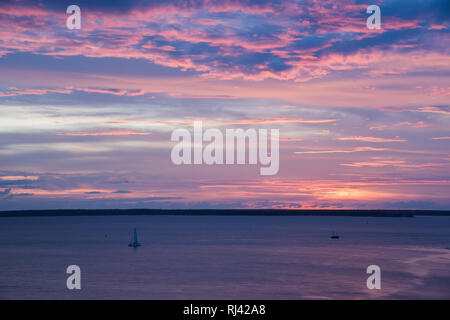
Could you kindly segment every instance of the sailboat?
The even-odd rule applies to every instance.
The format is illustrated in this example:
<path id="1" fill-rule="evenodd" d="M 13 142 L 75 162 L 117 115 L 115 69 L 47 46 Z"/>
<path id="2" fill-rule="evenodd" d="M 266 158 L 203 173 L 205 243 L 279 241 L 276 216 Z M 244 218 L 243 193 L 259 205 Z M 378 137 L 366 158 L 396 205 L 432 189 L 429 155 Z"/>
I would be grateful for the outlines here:
<path id="1" fill-rule="evenodd" d="M 141 246 L 141 245 L 138 241 L 137 236 L 137 232 L 135 227 L 134 230 L 134 238 L 132 243 L 128 243 L 130 244 L 127 246 L 131 247 L 135 247 L 134 248 Z"/>
<path id="2" fill-rule="evenodd" d="M 333 239 L 338 239 L 341 237 L 336 233 L 338 232 L 333 232 L 330 238 Z"/>

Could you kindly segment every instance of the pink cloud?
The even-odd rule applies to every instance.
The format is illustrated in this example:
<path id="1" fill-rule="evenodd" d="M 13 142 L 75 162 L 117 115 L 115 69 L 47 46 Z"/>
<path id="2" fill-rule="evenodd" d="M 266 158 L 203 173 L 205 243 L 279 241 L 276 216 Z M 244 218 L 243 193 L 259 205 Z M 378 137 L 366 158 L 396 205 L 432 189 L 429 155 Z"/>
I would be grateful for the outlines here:
<path id="1" fill-rule="evenodd" d="M 408 126 L 416 128 L 423 128 L 431 126 L 423 121 L 411 122 L 407 121 L 403 121 L 396 124 L 394 125 L 399 126 Z"/>
<path id="2" fill-rule="evenodd" d="M 435 107 L 429 106 L 425 106 L 427 107 L 423 107 L 418 110 L 420 112 L 433 113 L 446 115 L 450 115 L 450 111 L 442 109 Z"/>
<path id="3" fill-rule="evenodd" d="M 436 140 L 449 140 L 450 138 L 450 137 L 434 137 L 431 139 Z"/>
<path id="4" fill-rule="evenodd" d="M 9 87 L 9 92 L 0 92 L 0 97 L 8 97 L 26 95 L 44 95 L 52 93 L 69 94 L 73 93 L 75 91 L 81 91 L 89 93 L 97 93 L 114 95 L 119 96 L 138 96 L 143 95 L 147 92 L 144 90 L 127 90 L 123 89 L 101 88 L 87 88 L 89 87 L 81 88 L 75 88 L 71 86 L 70 87 L 49 89 L 50 88 L 40 89 L 31 89 L 33 88 L 25 89 L 21 89 L 14 87 Z"/>
<path id="5" fill-rule="evenodd" d="M 10 86 L 10 91 L 5 93 L 6 92 L 0 92 L 0 97 L 8 97 L 24 95 L 43 95 L 51 93 L 55 93 L 68 94 L 72 93 L 73 91 L 69 89 L 23 89 L 23 90 L 16 88 L 11 88 Z"/>
<path id="6" fill-rule="evenodd" d="M 295 141 L 302 141 L 305 139 L 295 138 L 279 138 L 280 141 L 294 142 Z"/>
<path id="7" fill-rule="evenodd" d="M 338 138 L 338 140 L 347 141 L 355 141 L 374 142 L 405 142 L 408 140 L 402 139 L 397 139 L 399 138 L 394 139 L 390 139 L 373 137 L 355 136 L 352 136 L 348 137 L 344 137 Z"/>
<path id="8" fill-rule="evenodd" d="M 140 90 L 134 91 L 120 89 L 120 90 L 115 89 L 95 88 L 76 88 L 76 90 L 85 92 L 90 93 L 95 93 L 108 94 L 120 96 L 137 96 L 144 95 L 146 92 L 144 90 Z"/>
<path id="9" fill-rule="evenodd" d="M 369 129 L 373 131 L 382 131 L 388 126 L 384 125 L 380 125 L 378 126 L 371 126 Z"/>
<path id="10" fill-rule="evenodd" d="M 329 33 L 356 32 L 371 37 L 375 33 L 366 28 L 365 20 L 354 14 L 365 9 L 366 5 L 357 5 L 348 1 L 342 1 L 338 5 L 341 10 L 337 10 L 334 2 L 323 2 L 308 1 L 308 11 L 304 10 L 305 5 L 286 2 L 278 4 L 267 3 L 257 4 L 247 1 L 225 1 L 220 3 L 207 1 L 197 6 L 167 4 L 148 8 L 139 8 L 125 13 L 117 12 L 87 11 L 83 13 L 83 29 L 69 37 L 67 34 L 56 32 L 55 25 L 61 24 L 64 32 L 65 12 L 56 15 L 43 9 L 14 6 L 4 6 L 1 12 L 7 17 L 0 25 L 3 48 L 1 52 L 19 51 L 60 56 L 71 56 L 80 55 L 91 57 L 141 58 L 169 67 L 200 71 L 210 78 L 231 79 L 241 78 L 256 81 L 272 78 L 282 80 L 293 80 L 301 82 L 325 76 L 332 71 L 355 70 L 367 67 L 374 60 L 381 65 L 385 58 L 370 52 L 341 56 L 334 54 L 315 56 L 316 51 L 328 48 L 343 39 L 336 36 L 317 48 L 299 50 L 294 48 L 290 50 L 282 49 L 300 40 L 302 34 L 309 36 L 310 28 L 314 27 L 315 33 Z M 270 37 L 253 38 L 247 39 L 239 34 L 234 21 L 199 18 L 198 15 L 202 9 L 206 9 L 210 12 L 240 11 L 246 14 L 272 15 L 279 26 L 284 27 L 285 31 Z M 220 56 L 236 57 L 242 54 L 242 50 L 252 53 L 270 53 L 280 58 L 291 59 L 285 63 L 291 66 L 290 70 L 278 71 L 271 70 L 261 63 L 259 72 L 247 72 L 238 67 L 220 65 Z M 169 44 L 157 47 L 149 37 L 163 38 L 167 41 L 184 41 L 193 44 L 205 43 L 218 49 L 219 55 L 212 63 L 204 61 L 201 57 L 207 57 L 206 53 L 172 55 L 176 48 Z M 387 17 L 383 29 L 377 33 L 391 30 L 410 29 L 420 27 L 420 21 Z M 387 69 L 394 74 L 399 74 L 412 69 L 403 67 L 409 63 L 402 52 L 402 64 L 390 63 L 386 66 L 377 66 L 371 70 L 373 75 L 385 74 Z M 224 27 L 222 36 L 212 35 L 206 27 L 219 23 Z M 149 22 L 167 25 L 190 26 L 181 28 L 167 28 L 151 29 L 147 26 Z M 389 50 L 389 55 L 399 47 L 412 46 L 411 44 L 396 44 Z M 436 89 L 433 94 L 443 94 L 442 89 Z M 140 47 L 143 37 L 149 40 Z M 422 58 L 421 65 L 427 64 Z M 96 39 L 101 41 L 92 41 L 92 36 Z M 298 17 L 298 24 L 293 18 Z M 28 32 L 32 27 L 35 32 Z"/>
<path id="11" fill-rule="evenodd" d="M 116 136 L 135 135 L 150 135 L 153 133 L 149 132 L 145 132 L 127 131 L 109 131 L 105 132 L 76 132 L 58 133 L 58 135 L 77 136 Z"/>
<path id="12" fill-rule="evenodd" d="M 372 151 L 383 151 L 387 150 L 386 148 L 382 148 L 364 147 L 356 147 L 358 148 L 348 149 L 340 149 L 320 150 L 299 151 L 294 152 L 294 154 L 319 154 L 338 153 L 350 153 Z"/>
<path id="13" fill-rule="evenodd" d="M 255 124 L 278 123 L 301 123 L 314 124 L 329 123 L 336 122 L 338 119 L 329 119 L 309 120 L 300 118 L 280 117 L 274 117 L 270 118 L 255 119 L 235 120 L 221 122 L 222 125 L 242 125 Z"/>

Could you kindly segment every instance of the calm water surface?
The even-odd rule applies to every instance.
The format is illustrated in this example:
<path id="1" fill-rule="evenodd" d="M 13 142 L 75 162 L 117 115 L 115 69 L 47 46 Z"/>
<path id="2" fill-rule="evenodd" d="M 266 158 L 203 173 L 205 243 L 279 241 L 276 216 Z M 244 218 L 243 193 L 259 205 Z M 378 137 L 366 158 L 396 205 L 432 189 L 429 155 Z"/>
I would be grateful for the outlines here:
<path id="1" fill-rule="evenodd" d="M 377 298 L 450 299 L 450 217 L 378 218 L 338 217 L 287 217 L 205 216 L 97 216 L 93 217 L 66 217 L 0 218 L 0 299 L 354 299 Z M 68 290 L 66 286 L 66 267 L 73 264 L 79 265 L 82 271 L 82 290 Z M 368 290 L 366 286 L 366 267 L 373 264 L 380 266 L 382 271 L 381 290 Z M 128 247 L 134 226 L 138 229 L 139 241 L 144 245 L 136 249 Z M 342 237 L 338 240 L 330 240 L 331 231 L 337 231 Z"/>

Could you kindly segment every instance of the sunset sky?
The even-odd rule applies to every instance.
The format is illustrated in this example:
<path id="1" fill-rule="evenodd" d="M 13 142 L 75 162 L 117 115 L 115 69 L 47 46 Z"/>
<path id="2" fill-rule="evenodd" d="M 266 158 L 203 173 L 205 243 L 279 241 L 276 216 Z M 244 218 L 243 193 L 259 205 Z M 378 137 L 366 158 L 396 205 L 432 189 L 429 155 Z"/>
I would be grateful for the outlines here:
<path id="1" fill-rule="evenodd" d="M 132 1 L 126 0 L 92 1 L 10 1 L 0 1 L 0 210 L 78 208 L 275 208 L 450 209 L 450 2 L 446 0 L 318 0 L 286 1 L 250 0 Z M 261 176 L 256 165 L 174 165 L 171 161 L 171 132 L 178 128 L 191 128 L 194 120 L 202 120 L 204 125 L 222 130 L 229 128 L 280 129 L 280 169 L 276 176 Z M 81 7 L 81 30 L 68 30 L 66 9 L 71 3 Z M 367 7 L 373 3 L 381 7 L 381 30 L 366 28 Z"/>

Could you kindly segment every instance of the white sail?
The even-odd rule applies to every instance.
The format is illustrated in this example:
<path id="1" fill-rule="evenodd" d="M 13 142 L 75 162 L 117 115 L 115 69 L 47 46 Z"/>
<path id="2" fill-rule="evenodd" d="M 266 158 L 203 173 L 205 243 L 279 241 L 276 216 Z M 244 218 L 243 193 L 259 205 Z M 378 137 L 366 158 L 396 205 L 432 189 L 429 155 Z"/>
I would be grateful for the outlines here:
<path id="1" fill-rule="evenodd" d="M 136 228 L 134 228 L 134 233 L 133 242 L 128 245 L 129 247 L 133 247 L 135 248 L 141 246 L 141 245 L 138 241 Z"/>

